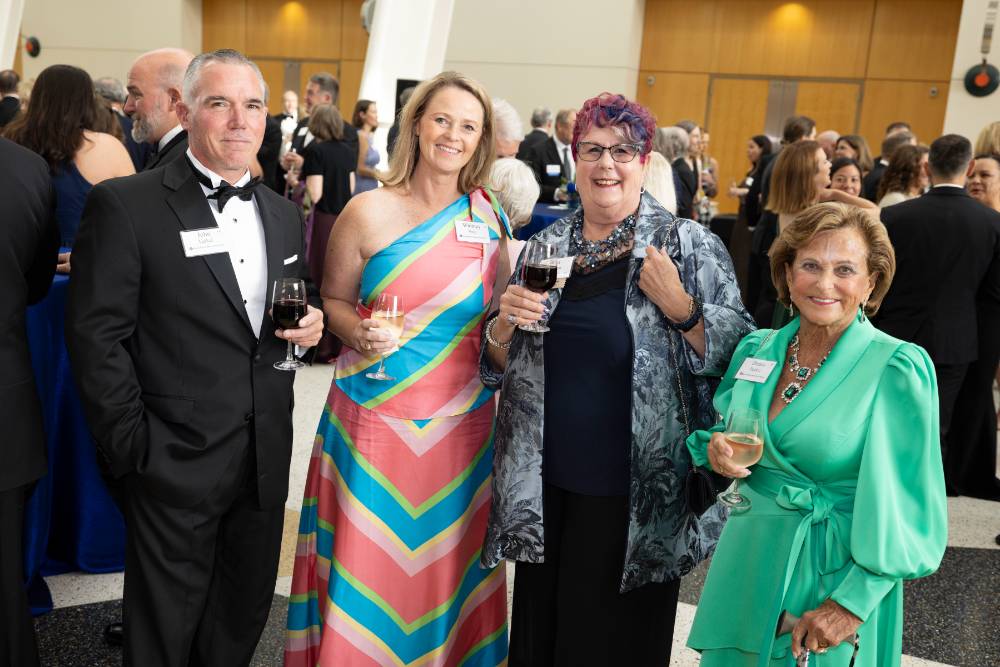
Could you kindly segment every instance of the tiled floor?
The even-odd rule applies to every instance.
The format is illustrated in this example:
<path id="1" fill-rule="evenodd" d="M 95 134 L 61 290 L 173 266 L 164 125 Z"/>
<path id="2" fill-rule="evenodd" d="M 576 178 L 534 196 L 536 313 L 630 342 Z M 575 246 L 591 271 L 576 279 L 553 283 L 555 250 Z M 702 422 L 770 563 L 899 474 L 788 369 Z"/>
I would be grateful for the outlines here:
<path id="1" fill-rule="evenodd" d="M 930 577 L 908 583 L 905 588 L 904 665 L 908 667 L 946 665 L 981 667 L 1000 665 L 1000 549 L 993 540 L 1000 531 L 1000 503 L 953 497 L 949 501 L 949 547 L 939 572 Z M 122 574 L 95 575 L 69 574 L 48 578 L 56 610 L 36 620 L 44 667 L 100 667 L 120 664 L 120 650 L 105 646 L 100 636 L 104 625 L 120 617 Z M 280 667 L 286 604 L 290 586 L 299 510 L 315 428 L 324 404 L 332 372 L 331 367 L 312 367 L 299 372 L 296 383 L 295 439 L 282 554 L 271 616 L 252 664 L 261 667 Z M 675 630 L 672 666 L 698 665 L 698 655 L 684 646 L 706 571 L 705 563 L 683 580 Z M 513 583 L 513 568 L 508 569 L 508 585 Z"/>

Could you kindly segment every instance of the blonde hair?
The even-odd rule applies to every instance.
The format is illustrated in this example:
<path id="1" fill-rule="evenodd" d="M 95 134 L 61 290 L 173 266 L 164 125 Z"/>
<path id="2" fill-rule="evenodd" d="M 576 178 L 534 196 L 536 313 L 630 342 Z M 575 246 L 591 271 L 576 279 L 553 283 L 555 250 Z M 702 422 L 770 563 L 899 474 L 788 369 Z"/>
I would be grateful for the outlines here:
<path id="1" fill-rule="evenodd" d="M 852 229 L 858 232 L 867 246 L 867 269 L 876 281 L 864 309 L 869 316 L 876 313 L 893 279 L 896 267 L 894 250 L 884 225 L 872 214 L 860 208 L 841 203 L 829 202 L 814 205 L 807 208 L 782 230 L 769 251 L 772 278 L 779 301 L 787 306 L 791 305 L 786 272 L 786 267 L 794 262 L 797 251 L 811 243 L 813 239 L 821 233 L 843 229 Z"/>
<path id="2" fill-rule="evenodd" d="M 401 112 L 398 137 L 387 174 L 383 180 L 384 186 L 408 189 L 410 180 L 419 159 L 419 146 L 416 134 L 416 127 L 430 101 L 436 93 L 447 87 L 453 87 L 468 92 L 478 100 L 483 110 L 482 132 L 472 157 L 459 173 L 458 187 L 461 192 L 468 193 L 483 185 L 487 178 L 495 157 L 493 107 L 488 94 L 481 84 L 458 72 L 446 71 L 418 85 Z"/>
<path id="3" fill-rule="evenodd" d="M 676 215 L 677 209 L 676 192 L 673 179 L 673 170 L 669 160 L 659 152 L 654 150 L 649 155 L 643 185 L 644 190 L 656 199 L 671 214 Z"/>
<path id="4" fill-rule="evenodd" d="M 330 104 L 320 104 L 313 108 L 308 121 L 308 129 L 319 141 L 342 140 L 344 135 L 343 131 L 344 125 L 343 117 L 337 107 Z"/>
<path id="5" fill-rule="evenodd" d="M 780 214 L 798 214 L 816 201 L 815 177 L 818 167 L 816 156 L 821 147 L 816 141 L 807 140 L 793 143 L 784 147 L 776 159 L 770 182 L 770 189 L 765 209 Z"/>
<path id="6" fill-rule="evenodd" d="M 974 154 L 978 155 L 983 154 L 1000 154 L 1000 121 L 995 121 L 984 127 L 979 134 L 975 146 Z"/>

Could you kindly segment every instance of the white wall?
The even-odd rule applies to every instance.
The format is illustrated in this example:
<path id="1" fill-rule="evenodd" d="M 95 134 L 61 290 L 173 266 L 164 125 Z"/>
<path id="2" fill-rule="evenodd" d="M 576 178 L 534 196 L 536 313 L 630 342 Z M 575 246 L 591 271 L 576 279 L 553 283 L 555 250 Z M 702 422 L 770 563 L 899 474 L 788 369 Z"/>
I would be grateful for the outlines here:
<path id="1" fill-rule="evenodd" d="M 974 143 L 981 129 L 989 123 L 1000 120 L 1000 89 L 985 97 L 975 97 L 966 92 L 964 85 L 964 75 L 969 68 L 981 62 L 982 35 L 986 16 L 987 0 L 964 0 L 948 98 L 943 133 L 954 133 L 964 135 Z M 1000 25 L 997 25 L 993 36 L 991 52 L 987 60 L 995 66 L 1000 66 Z"/>
<path id="2" fill-rule="evenodd" d="M 53 64 L 72 64 L 87 70 L 93 77 L 114 76 L 124 81 L 130 64 L 142 53 L 160 47 L 182 47 L 197 53 L 201 50 L 201 0 L 25 0 L 21 30 L 27 36 L 35 36 L 41 41 L 40 57 L 34 58 L 23 55 L 24 78 L 33 78 L 44 68 Z"/>
<path id="3" fill-rule="evenodd" d="M 532 108 L 546 105 L 554 111 L 566 107 L 578 108 L 584 100 L 605 91 L 621 93 L 634 100 L 636 90 L 644 14 L 644 0 L 616 0 L 612 2 L 555 2 L 543 0 L 510 0 L 503 2 L 488 0 L 458 0 L 455 5 L 445 58 L 445 67 L 463 72 L 484 84 L 492 96 L 506 99 L 519 111 L 527 132 Z"/>

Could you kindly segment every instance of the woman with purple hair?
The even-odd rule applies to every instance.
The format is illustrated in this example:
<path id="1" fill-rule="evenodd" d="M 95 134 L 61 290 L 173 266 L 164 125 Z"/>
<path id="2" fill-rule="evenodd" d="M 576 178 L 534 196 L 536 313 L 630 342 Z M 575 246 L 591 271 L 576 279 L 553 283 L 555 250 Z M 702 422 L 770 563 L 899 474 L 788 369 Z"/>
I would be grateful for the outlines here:
<path id="1" fill-rule="evenodd" d="M 571 141 L 582 208 L 532 237 L 554 247 L 554 256 L 575 258 L 564 287 L 536 295 L 513 280 L 499 301 L 499 311 L 486 322 L 480 372 L 485 385 L 502 388 L 496 428 L 492 508 L 481 560 L 490 567 L 505 559 L 517 561 L 509 658 L 510 667 L 565 665 L 619 665 L 661 667 L 669 662 L 679 579 L 712 552 L 725 518 L 720 507 L 688 504 L 684 485 L 692 462 L 683 442 L 689 433 L 716 422 L 711 400 L 716 377 L 724 371 L 738 341 L 752 329 L 752 321 L 742 305 L 730 258 L 719 240 L 698 223 L 675 217 L 641 189 L 656 123 L 647 109 L 621 96 L 606 93 L 586 101 L 577 116 Z M 548 333 L 531 333 L 517 328 L 548 316 Z M 520 276 L 523 253 L 513 276 Z"/>

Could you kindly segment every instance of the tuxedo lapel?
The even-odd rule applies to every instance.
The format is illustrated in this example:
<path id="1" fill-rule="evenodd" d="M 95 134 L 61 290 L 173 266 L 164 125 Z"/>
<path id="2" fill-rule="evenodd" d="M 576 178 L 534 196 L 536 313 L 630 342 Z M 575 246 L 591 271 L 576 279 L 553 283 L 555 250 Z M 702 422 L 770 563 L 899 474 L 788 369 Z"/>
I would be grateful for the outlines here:
<path id="1" fill-rule="evenodd" d="M 284 233 L 280 222 L 271 204 L 267 202 L 266 192 L 262 192 L 263 188 L 259 186 L 254 199 L 261 216 L 265 239 L 265 247 L 267 267 L 267 278 L 266 287 L 268 301 L 274 283 L 283 275 L 284 245 Z M 268 320 L 267 308 L 265 306 L 264 323 Z M 263 325 L 260 330 L 264 332 Z"/>
<path id="2" fill-rule="evenodd" d="M 211 227 L 218 227 L 207 199 L 201 187 L 191 172 L 186 160 L 174 160 L 166 166 L 164 173 L 164 185 L 173 191 L 167 198 L 167 202 L 177 217 L 181 228 L 187 230 L 201 229 Z M 253 332 L 228 252 L 222 252 L 191 259 L 205 262 L 238 315 L 250 331 Z M 270 257 L 268 261 L 270 274 Z"/>

